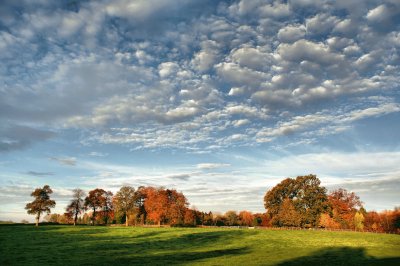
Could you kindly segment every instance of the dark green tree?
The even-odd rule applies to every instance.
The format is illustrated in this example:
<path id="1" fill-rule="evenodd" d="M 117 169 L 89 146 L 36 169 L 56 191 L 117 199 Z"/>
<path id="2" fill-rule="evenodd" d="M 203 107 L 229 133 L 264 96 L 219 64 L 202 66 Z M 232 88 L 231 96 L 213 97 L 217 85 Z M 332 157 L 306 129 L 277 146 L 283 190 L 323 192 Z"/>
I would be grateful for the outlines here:
<path id="1" fill-rule="evenodd" d="M 52 189 L 47 185 L 46 185 L 42 188 L 38 188 L 34 190 L 31 194 L 31 196 L 35 198 L 31 203 L 26 204 L 25 210 L 26 209 L 28 214 L 32 214 L 36 215 L 36 226 L 38 226 L 41 214 L 45 212 L 48 214 L 51 212 L 50 208 L 54 208 L 56 204 L 55 200 L 51 200 L 49 195 L 53 193 Z"/>
<path id="2" fill-rule="evenodd" d="M 295 179 L 291 178 L 287 178 L 267 192 L 264 198 L 264 205 L 268 213 L 271 217 L 275 224 L 281 224 L 277 219 L 282 216 L 282 206 L 285 200 L 290 200 L 294 207 L 296 214 L 300 214 L 300 226 L 305 227 L 313 227 L 317 226 L 321 214 L 329 209 L 329 206 L 327 196 L 327 192 L 325 187 L 320 186 L 320 180 L 314 175 L 308 175 L 306 176 L 299 176 Z"/>

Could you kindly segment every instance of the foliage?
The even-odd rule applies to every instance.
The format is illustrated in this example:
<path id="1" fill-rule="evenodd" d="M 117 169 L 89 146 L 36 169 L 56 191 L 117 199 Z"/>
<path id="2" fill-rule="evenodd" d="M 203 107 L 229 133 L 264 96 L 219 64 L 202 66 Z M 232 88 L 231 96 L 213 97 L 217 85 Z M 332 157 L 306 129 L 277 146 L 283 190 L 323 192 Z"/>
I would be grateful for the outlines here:
<path id="1" fill-rule="evenodd" d="M 66 208 L 67 213 L 72 217 L 73 217 L 74 225 L 76 225 L 78 219 L 78 215 L 79 215 L 85 211 L 85 206 L 84 201 L 85 195 L 84 191 L 78 188 L 77 188 L 73 190 L 73 194 L 72 199 Z"/>
<path id="2" fill-rule="evenodd" d="M 296 179 L 288 178 L 284 180 L 267 192 L 264 198 L 264 205 L 268 213 L 272 218 L 274 222 L 273 223 L 278 225 L 283 224 L 288 222 L 290 217 L 283 213 L 284 211 L 282 207 L 285 201 L 290 201 L 294 208 L 290 213 L 295 216 L 291 218 L 291 223 L 297 224 L 299 218 L 300 220 L 298 225 L 302 227 L 317 226 L 321 213 L 325 212 L 329 207 L 326 192 L 326 188 L 320 186 L 320 180 L 314 175 L 310 175 L 306 176 L 298 176 Z M 285 222 L 279 220 L 280 218 L 284 218 Z"/>
<path id="3" fill-rule="evenodd" d="M 93 209 L 92 210 L 92 215 L 91 219 L 92 221 L 92 225 L 94 225 L 96 218 L 96 210 L 100 209 L 101 210 L 104 206 L 106 203 L 106 196 L 105 198 L 106 191 L 102 189 L 96 188 L 96 189 L 89 191 L 88 195 L 85 199 L 85 207 Z"/>
<path id="4" fill-rule="evenodd" d="M 187 207 L 188 203 L 184 195 L 174 190 L 159 188 L 148 187 L 144 189 L 145 198 L 144 205 L 148 218 L 157 224 L 183 224 L 184 220 L 185 211 Z"/>
<path id="5" fill-rule="evenodd" d="M 361 231 L 364 229 L 364 221 L 365 219 L 362 213 L 361 212 L 357 212 L 354 217 L 354 225 L 356 230 Z"/>
<path id="6" fill-rule="evenodd" d="M 345 189 L 340 188 L 331 192 L 328 196 L 329 203 L 332 209 L 333 219 L 341 225 L 341 228 L 348 229 L 353 229 L 354 227 L 353 218 L 357 211 L 362 207 L 362 203 L 357 195 L 353 192 L 349 192 Z"/>
<path id="7" fill-rule="evenodd" d="M 114 202 L 115 208 L 117 211 L 121 212 L 126 216 L 125 220 L 126 226 L 128 226 L 129 220 L 129 214 L 133 213 L 138 212 L 138 195 L 133 187 L 129 186 L 124 186 L 120 188 L 120 189 L 116 194 L 114 198 Z"/>
<path id="8" fill-rule="evenodd" d="M 47 213 L 48 215 L 51 211 L 50 209 L 55 207 L 56 203 L 55 201 L 50 199 L 50 194 L 54 193 L 53 192 L 49 186 L 47 185 L 46 185 L 42 188 L 38 188 L 34 190 L 31 194 L 31 196 L 35 198 L 31 203 L 26 204 L 25 210 L 26 209 L 28 214 L 32 214 L 36 215 L 36 225 L 37 227 L 42 213 Z"/>

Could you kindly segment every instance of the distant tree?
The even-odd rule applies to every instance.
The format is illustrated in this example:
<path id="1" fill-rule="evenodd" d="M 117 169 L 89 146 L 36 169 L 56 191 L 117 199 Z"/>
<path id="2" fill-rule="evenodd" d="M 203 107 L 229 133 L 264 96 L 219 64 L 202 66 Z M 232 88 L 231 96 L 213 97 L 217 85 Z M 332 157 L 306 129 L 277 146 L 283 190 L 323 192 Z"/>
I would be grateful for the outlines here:
<path id="1" fill-rule="evenodd" d="M 188 226 L 195 226 L 196 224 L 196 218 L 195 211 L 190 209 L 186 209 L 185 211 L 184 220 L 184 224 Z"/>
<path id="2" fill-rule="evenodd" d="M 73 221 L 74 227 L 76 224 L 78 219 L 78 215 L 84 212 L 85 210 L 85 203 L 84 199 L 85 197 L 85 193 L 82 189 L 77 188 L 73 190 L 73 194 L 72 199 L 69 204 L 66 208 L 66 210 L 69 216 L 73 217 Z"/>
<path id="3" fill-rule="evenodd" d="M 96 217 L 96 210 L 102 209 L 105 204 L 106 200 L 105 196 L 106 192 L 106 191 L 102 189 L 96 188 L 96 189 L 89 191 L 88 195 L 85 199 L 85 207 L 87 208 L 91 208 L 93 212 L 92 213 L 91 221 L 92 219 L 92 225 L 94 225 Z"/>
<path id="4" fill-rule="evenodd" d="M 184 195 L 174 190 L 159 188 L 148 187 L 144 188 L 142 193 L 145 194 L 145 199 L 144 203 L 145 211 L 149 219 L 150 220 L 160 225 L 161 223 L 172 224 L 176 225 L 179 224 L 183 224 L 185 211 L 188 205 L 188 203 Z"/>
<path id="5" fill-rule="evenodd" d="M 364 227 L 364 219 L 365 221 L 364 215 L 360 212 L 358 210 L 354 216 L 354 223 L 355 229 L 359 231 L 363 231 Z"/>
<path id="6" fill-rule="evenodd" d="M 23 220 L 22 218 L 21 223 L 25 224 L 29 224 L 29 221 L 28 221 L 24 219 Z"/>
<path id="7" fill-rule="evenodd" d="M 114 210 L 113 203 L 113 193 L 110 191 L 108 191 L 104 193 L 104 198 L 105 198 L 103 207 L 102 208 L 102 213 L 103 219 L 106 225 L 108 224 L 109 220 L 109 219 L 114 217 L 113 208 Z"/>
<path id="8" fill-rule="evenodd" d="M 203 225 L 209 225 L 209 226 L 213 225 L 213 214 L 210 210 L 210 212 L 206 213 L 207 212 L 203 213 L 202 222 Z"/>
<path id="9" fill-rule="evenodd" d="M 264 198 L 264 205 L 268 213 L 271 217 L 275 224 L 281 224 L 276 217 L 279 213 L 279 217 L 284 217 L 282 211 L 282 206 L 285 201 L 289 200 L 295 209 L 296 213 L 300 215 L 300 226 L 305 227 L 311 226 L 315 227 L 318 224 L 321 213 L 325 212 L 329 207 L 326 191 L 325 187 L 320 186 L 320 180 L 314 175 L 309 175 L 305 176 L 298 176 L 296 179 L 288 178 L 284 180 L 267 192 Z M 287 201 L 286 205 L 290 205 Z"/>
<path id="10" fill-rule="evenodd" d="M 55 213 L 51 214 L 47 214 L 44 218 L 44 220 L 50 223 L 59 223 L 60 217 L 62 215 Z"/>
<path id="11" fill-rule="evenodd" d="M 338 229 L 340 228 L 340 224 L 335 221 L 328 213 L 323 213 L 322 215 L 321 213 L 319 224 L 321 227 L 331 229 Z"/>
<path id="12" fill-rule="evenodd" d="M 114 201 L 115 209 L 120 212 L 126 217 L 125 222 L 126 226 L 128 226 L 129 216 L 130 214 L 135 212 L 135 209 L 138 209 L 139 205 L 138 204 L 138 195 L 133 187 L 129 186 L 124 186 L 120 188 L 120 189 L 116 194 L 114 198 Z"/>
<path id="13" fill-rule="evenodd" d="M 226 221 L 227 225 L 232 226 L 237 225 L 239 220 L 236 211 L 230 210 L 232 211 L 227 211 L 224 216 L 225 216 Z"/>
<path id="14" fill-rule="evenodd" d="M 49 214 L 51 212 L 50 208 L 54 208 L 56 204 L 56 202 L 55 201 L 50 199 L 50 194 L 54 193 L 53 192 L 49 186 L 47 185 L 46 185 L 42 188 L 38 188 L 34 190 L 31 194 L 31 196 L 35 198 L 32 202 L 27 204 L 25 208 L 26 209 L 28 214 L 32 214 L 36 215 L 36 226 L 38 226 L 41 214 L 45 212 L 45 213 Z"/>
<path id="15" fill-rule="evenodd" d="M 248 211 L 242 211 L 239 213 L 239 217 L 240 223 L 241 225 L 250 226 L 252 226 L 253 225 L 254 217 L 252 213 Z"/>
<path id="16" fill-rule="evenodd" d="M 353 192 L 349 192 L 345 189 L 340 188 L 331 192 L 328 196 L 329 203 L 332 209 L 333 217 L 341 226 L 341 228 L 347 229 L 354 228 L 353 218 L 356 212 L 362 207 L 362 203 L 359 197 Z"/>

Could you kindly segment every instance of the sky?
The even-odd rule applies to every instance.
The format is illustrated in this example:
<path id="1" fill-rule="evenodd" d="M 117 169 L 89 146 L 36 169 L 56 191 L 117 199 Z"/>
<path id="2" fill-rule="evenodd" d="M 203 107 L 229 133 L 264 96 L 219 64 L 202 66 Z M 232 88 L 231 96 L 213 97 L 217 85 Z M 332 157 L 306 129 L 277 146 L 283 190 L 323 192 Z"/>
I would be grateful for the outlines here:
<path id="1" fill-rule="evenodd" d="M 33 200 L 29 195 L 35 188 L 50 185 L 57 204 L 53 212 L 63 213 L 75 187 L 88 190 L 101 188 L 115 192 L 122 186 L 162 186 L 183 192 L 193 208 L 204 211 L 249 210 L 255 212 L 264 212 L 263 197 L 267 191 L 286 177 L 315 174 L 329 191 L 342 187 L 359 195 L 367 210 L 392 209 L 400 204 L 400 3 L 396 0 L 379 1 L 309 0 L 287 1 L 247 0 L 228 1 L 206 0 L 125 0 L 105 1 L 1 0 L 0 9 L 0 220 L 33 220 L 24 209 L 25 204 Z"/>

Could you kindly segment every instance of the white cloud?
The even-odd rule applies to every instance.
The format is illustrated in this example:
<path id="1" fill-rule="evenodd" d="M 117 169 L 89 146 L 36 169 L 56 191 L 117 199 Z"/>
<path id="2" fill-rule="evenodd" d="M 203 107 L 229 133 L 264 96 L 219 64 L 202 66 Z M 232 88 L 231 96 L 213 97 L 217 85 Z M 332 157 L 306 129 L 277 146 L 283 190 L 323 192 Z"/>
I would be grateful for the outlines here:
<path id="1" fill-rule="evenodd" d="M 202 164 L 197 164 L 196 168 L 197 167 L 199 169 L 207 169 L 205 170 L 212 169 L 221 168 L 225 168 L 230 166 L 230 164 L 213 163 L 200 163 Z"/>
<path id="2" fill-rule="evenodd" d="M 306 33 L 306 29 L 304 25 L 290 25 L 280 29 L 277 36 L 280 41 L 286 43 L 292 43 L 300 39 L 304 38 L 304 37 Z"/>

